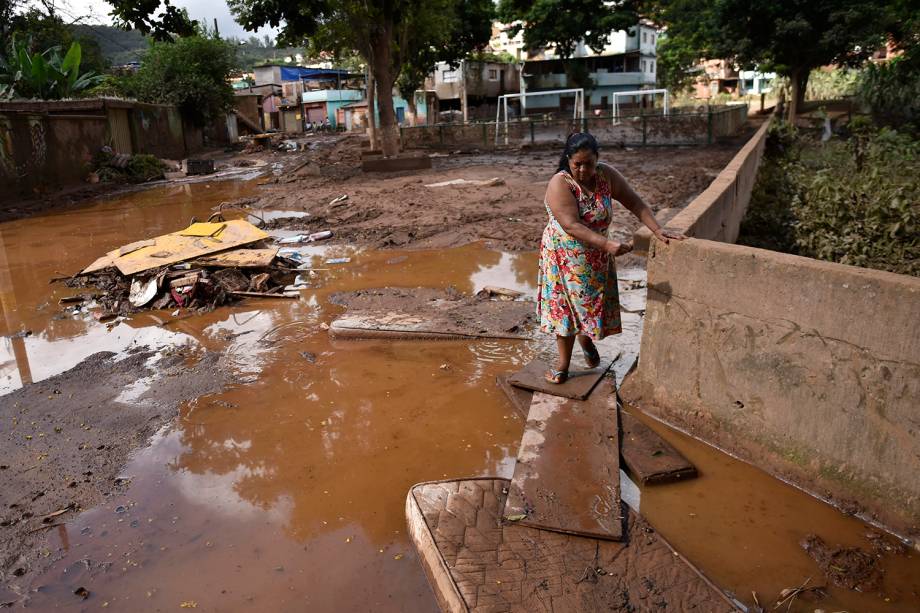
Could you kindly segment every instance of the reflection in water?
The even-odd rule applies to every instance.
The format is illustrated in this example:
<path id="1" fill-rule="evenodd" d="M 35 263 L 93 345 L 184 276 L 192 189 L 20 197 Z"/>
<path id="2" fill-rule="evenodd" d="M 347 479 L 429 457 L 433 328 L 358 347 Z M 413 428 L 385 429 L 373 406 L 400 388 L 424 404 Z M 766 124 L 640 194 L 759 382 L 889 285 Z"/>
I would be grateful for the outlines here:
<path id="1" fill-rule="evenodd" d="M 76 309 L 60 320 L 57 299 L 74 292 L 46 280 L 94 259 L 101 252 L 137 238 L 167 232 L 250 188 L 223 191 L 227 186 L 186 185 L 187 198 L 142 193 L 74 212 L 0 225 L 8 264 L 3 269 L 4 333 L 29 328 L 34 334 L 0 343 L 0 380 L 7 391 L 21 385 L 24 366 L 36 381 L 64 371 L 98 350 L 121 352 L 140 346 L 222 350 L 222 364 L 240 382 L 221 393 L 200 397 L 183 406 L 177 420 L 131 460 L 123 476 L 132 480 L 129 492 L 81 515 L 67 526 L 68 551 L 40 581 L 44 588 L 33 595 L 34 606 L 82 607 L 72 595 L 75 581 L 114 607 L 174 608 L 187 600 L 209 609 L 253 604 L 267 610 L 352 610 L 435 610 L 435 603 L 405 534 L 403 510 L 406 491 L 417 481 L 467 475 L 510 475 L 521 424 L 493 383 L 496 375 L 529 359 L 534 349 L 524 342 L 332 342 L 324 328 L 342 309 L 328 302 L 331 293 L 380 286 L 455 288 L 469 294 L 485 285 L 503 285 L 533 294 L 534 286 L 521 272 L 535 270 L 534 254 L 502 254 L 475 245 L 444 252 L 366 252 L 343 246 L 312 246 L 302 249 L 306 261 L 322 271 L 298 301 L 252 301 L 163 325 L 146 313 L 107 326 L 96 323 L 89 309 Z M 121 391 L 124 404 L 144 403 L 156 395 L 156 376 L 137 381 Z M 39 249 L 41 234 L 51 228 L 61 237 L 61 252 Z M 351 257 L 349 264 L 324 265 L 330 257 Z"/>
<path id="2" fill-rule="evenodd" d="M 113 610 L 172 610 L 190 602 L 205 610 L 340 611 L 434 611 L 437 607 L 405 532 L 404 501 L 410 485 L 424 480 L 493 475 L 511 477 L 523 423 L 494 383 L 494 377 L 532 359 L 537 343 L 504 341 L 440 342 L 331 341 L 325 328 L 342 310 L 328 301 L 332 293 L 376 286 L 454 288 L 469 294 L 488 284 L 534 293 L 536 254 L 503 254 L 474 245 L 438 252 L 372 252 L 341 246 L 312 246 L 302 251 L 319 275 L 298 301 L 249 301 L 163 326 L 145 313 L 106 327 L 81 310 L 58 320 L 57 300 L 73 291 L 46 282 L 125 242 L 174 230 L 196 216 L 203 219 L 218 202 L 252 194 L 254 185 L 225 183 L 187 185 L 141 192 L 83 209 L 0 225 L 0 332 L 6 335 L 28 329 L 33 335 L 0 340 L 0 385 L 3 391 L 62 372 L 96 350 L 123 351 L 140 345 L 223 351 L 223 363 L 239 383 L 184 404 L 177 419 L 134 456 L 123 471 L 132 487 L 68 522 L 61 533 L 49 534 L 57 561 L 33 586 L 32 607 L 74 609 L 109 607 Z M 769 595 L 801 582 L 806 563 L 790 553 L 801 531 L 799 506 L 828 540 L 851 538 L 863 525 L 796 491 L 773 492 L 774 481 L 722 455 L 701 453 L 691 441 L 674 443 L 702 467 L 702 480 L 643 491 L 643 510 L 670 540 L 744 597 L 753 586 Z M 156 378 L 129 385 L 120 398 L 127 405 L 145 403 L 156 395 Z M 729 516 L 713 511 L 730 498 L 757 500 L 766 491 L 782 504 L 733 508 Z M 641 317 L 628 312 L 623 323 L 638 339 Z M 858 610 L 886 610 L 878 599 L 864 598 Z M 888 571 L 906 586 L 912 565 Z M 84 604 L 72 592 L 81 585 L 93 594 Z M 352 257 L 349 264 L 324 265 L 329 257 Z M 620 345 L 615 338 L 600 345 L 610 354 Z M 795 562 L 787 568 L 773 551 L 782 551 Z M 892 607 L 909 602 L 902 589 Z M 759 525 L 771 528 L 753 538 Z"/>

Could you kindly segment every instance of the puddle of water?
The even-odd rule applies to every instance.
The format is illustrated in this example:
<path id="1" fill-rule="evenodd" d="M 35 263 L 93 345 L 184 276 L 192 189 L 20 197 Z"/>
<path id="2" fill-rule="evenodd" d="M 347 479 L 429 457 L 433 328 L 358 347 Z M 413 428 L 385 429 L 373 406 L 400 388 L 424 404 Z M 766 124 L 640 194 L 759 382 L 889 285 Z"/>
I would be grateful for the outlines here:
<path id="1" fill-rule="evenodd" d="M 61 372 L 96 350 L 121 351 L 134 344 L 225 349 L 228 367 L 244 382 L 182 406 L 178 419 L 131 459 L 123 474 L 132 480 L 128 490 L 85 512 L 51 534 L 52 568 L 33 583 L 32 607 L 80 610 L 108 605 L 112 610 L 175 609 L 185 603 L 215 610 L 436 610 L 434 599 L 405 532 L 404 501 L 410 485 L 424 480 L 491 475 L 510 477 L 523 426 L 493 378 L 527 362 L 540 348 L 537 343 L 332 341 L 324 329 L 342 310 L 329 302 L 330 293 L 381 286 L 455 288 L 467 294 L 491 284 L 533 293 L 536 254 L 503 254 L 476 245 L 439 252 L 360 251 L 346 246 L 311 245 L 303 249 L 306 262 L 320 271 L 298 301 L 251 301 L 162 327 L 148 315 L 138 315 L 108 328 L 84 313 L 56 320 L 58 298 L 71 292 L 46 280 L 56 273 L 71 273 L 103 252 L 133 240 L 174 230 L 194 216 L 204 219 L 219 202 L 253 194 L 254 184 L 194 184 L 140 192 L 77 210 L 0 225 L 0 332 L 33 329 L 34 335 L 0 341 L 0 385 L 5 390 Z M 746 602 L 752 589 L 765 599 L 820 573 L 796 543 L 812 530 L 831 543 L 860 543 L 865 525 L 754 469 L 669 430 L 663 434 L 702 469 L 699 480 L 641 490 L 643 513 L 679 550 Z M 886 593 L 892 601 L 831 589 L 832 610 L 889 611 L 920 608 L 915 589 L 920 570 L 915 555 L 887 565 Z M 140 404 L 156 392 L 156 381 L 142 380 L 123 391 L 124 402 Z M 622 282 L 625 303 L 641 308 L 643 289 Z M 635 342 L 642 327 L 639 313 L 623 313 L 624 326 Z M 92 593 L 85 603 L 72 593 L 81 585 Z M 349 264 L 324 265 L 332 257 L 352 257 Z"/>
<path id="2" fill-rule="evenodd" d="M 816 608 L 828 611 L 895 612 L 920 610 L 920 556 L 913 550 L 906 556 L 895 555 L 882 558 L 884 577 L 882 594 L 863 594 L 832 586 L 798 543 L 808 534 L 817 534 L 830 545 L 857 546 L 871 552 L 871 543 L 863 536 L 871 529 L 866 524 L 772 477 L 755 467 L 735 459 L 686 435 L 668 428 L 633 409 L 629 409 L 666 439 L 699 468 L 701 476 L 693 480 L 660 486 L 641 486 L 642 512 L 654 527 L 719 585 L 734 592 L 742 600 L 753 605 L 751 592 L 756 591 L 761 604 L 770 610 L 782 589 L 798 587 L 810 577 L 809 586 L 828 585 L 829 598 L 818 602 L 796 602 L 790 610 L 812 613 Z"/>

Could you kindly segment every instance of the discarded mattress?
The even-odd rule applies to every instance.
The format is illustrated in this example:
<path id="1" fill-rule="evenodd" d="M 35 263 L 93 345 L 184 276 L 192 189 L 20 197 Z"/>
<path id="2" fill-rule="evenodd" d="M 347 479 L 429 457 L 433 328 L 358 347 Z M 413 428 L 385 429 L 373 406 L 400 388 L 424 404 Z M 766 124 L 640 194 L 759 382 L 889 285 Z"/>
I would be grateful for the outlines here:
<path id="1" fill-rule="evenodd" d="M 625 542 L 616 542 L 557 533 L 518 525 L 502 525 L 499 521 L 510 482 L 506 479 L 482 478 L 421 483 L 412 487 L 406 501 L 408 531 L 441 609 L 448 612 L 508 611 L 526 613 L 537 611 L 595 612 L 600 611 L 697 611 L 709 613 L 742 610 L 678 553 L 637 514 L 625 507 Z"/>
<path id="2" fill-rule="evenodd" d="M 572 400 L 541 393 L 534 393 L 520 445 L 503 515 L 504 521 L 532 527 L 611 540 L 621 540 L 623 533 L 619 486 L 619 455 L 617 412 L 614 391 L 608 381 L 586 401 Z"/>
<path id="3" fill-rule="evenodd" d="M 534 304 L 529 301 L 492 300 L 487 296 L 462 296 L 455 292 L 428 288 L 381 288 L 338 294 L 332 297 L 333 302 L 348 307 L 348 312 L 330 324 L 330 336 L 343 338 L 452 339 L 532 339 Z"/>

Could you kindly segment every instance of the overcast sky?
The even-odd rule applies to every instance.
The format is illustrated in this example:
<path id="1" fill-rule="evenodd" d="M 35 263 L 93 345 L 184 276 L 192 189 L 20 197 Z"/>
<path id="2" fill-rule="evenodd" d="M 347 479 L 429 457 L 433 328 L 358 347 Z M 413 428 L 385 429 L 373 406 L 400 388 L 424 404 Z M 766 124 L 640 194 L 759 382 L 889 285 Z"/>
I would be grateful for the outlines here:
<path id="1" fill-rule="evenodd" d="M 259 36 L 269 34 L 274 38 L 278 32 L 271 28 L 262 28 L 255 33 L 245 31 L 242 27 L 234 21 L 225 0 L 172 0 L 173 5 L 186 8 L 191 18 L 206 23 L 211 27 L 216 17 L 221 36 L 236 36 L 242 38 L 255 34 Z M 111 8 L 107 3 L 97 0 L 59 0 L 58 5 L 60 11 L 65 20 L 88 15 L 90 18 L 81 22 L 90 24 L 97 23 L 111 25 L 111 18 L 107 15 Z"/>

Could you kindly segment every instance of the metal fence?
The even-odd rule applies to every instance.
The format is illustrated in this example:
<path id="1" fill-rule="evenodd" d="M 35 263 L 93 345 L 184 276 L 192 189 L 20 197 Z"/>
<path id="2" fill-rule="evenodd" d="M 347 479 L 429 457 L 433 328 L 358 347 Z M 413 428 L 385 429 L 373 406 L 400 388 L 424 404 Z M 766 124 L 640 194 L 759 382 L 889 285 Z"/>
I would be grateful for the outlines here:
<path id="1" fill-rule="evenodd" d="M 747 121 L 748 105 L 729 105 L 709 108 L 703 111 L 696 109 L 675 109 L 666 116 L 659 112 L 628 115 L 621 114 L 617 119 L 610 115 L 592 116 L 576 119 L 548 119 L 529 117 L 504 123 L 482 122 L 459 124 L 450 123 L 400 128 L 404 148 L 433 148 L 459 146 L 472 146 L 488 149 L 504 146 L 518 146 L 529 143 L 536 144 L 564 143 L 569 134 L 576 131 L 591 132 L 606 146 L 654 146 L 710 144 L 737 132 Z"/>

